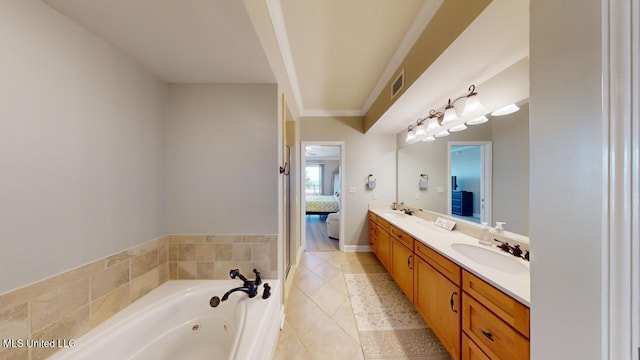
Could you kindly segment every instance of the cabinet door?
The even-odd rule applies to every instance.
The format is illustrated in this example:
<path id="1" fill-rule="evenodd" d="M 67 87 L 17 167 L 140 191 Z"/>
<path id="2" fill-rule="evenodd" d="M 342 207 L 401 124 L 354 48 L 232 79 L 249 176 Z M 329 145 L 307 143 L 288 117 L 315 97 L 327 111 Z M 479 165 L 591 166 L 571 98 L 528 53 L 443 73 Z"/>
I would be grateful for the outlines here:
<path id="1" fill-rule="evenodd" d="M 460 302 L 461 294 L 460 287 L 452 282 L 423 260 L 417 257 L 414 260 L 414 287 L 415 291 L 414 304 L 422 316 L 445 347 L 454 359 L 460 359 L 460 349 L 461 333 L 460 325 L 461 313 Z"/>
<path id="2" fill-rule="evenodd" d="M 412 303 L 413 301 L 413 261 L 414 253 L 399 241 L 393 238 L 391 242 L 392 246 L 392 258 L 391 265 L 392 269 L 391 273 L 396 282 Z"/>
<path id="3" fill-rule="evenodd" d="M 462 336 L 462 360 L 491 360 L 480 348 L 463 333 Z"/>
<path id="4" fill-rule="evenodd" d="M 376 255 L 386 269 L 391 273 L 391 239 L 389 233 L 385 230 L 379 226 L 377 227 L 376 246 L 377 251 Z"/>
<path id="5" fill-rule="evenodd" d="M 369 241 L 372 252 L 377 255 L 377 244 L 376 237 L 377 227 L 375 222 L 371 220 L 369 220 Z"/>

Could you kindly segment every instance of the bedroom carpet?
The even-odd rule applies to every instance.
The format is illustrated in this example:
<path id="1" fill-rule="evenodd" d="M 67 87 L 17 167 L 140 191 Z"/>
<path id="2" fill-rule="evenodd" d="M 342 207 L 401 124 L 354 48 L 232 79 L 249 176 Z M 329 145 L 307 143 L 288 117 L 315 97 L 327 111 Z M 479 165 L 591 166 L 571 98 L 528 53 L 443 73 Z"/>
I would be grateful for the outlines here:
<path id="1" fill-rule="evenodd" d="M 448 353 L 388 273 L 344 274 L 345 279 L 365 359 L 393 359 L 397 358 L 412 359 L 446 360 L 451 359 Z"/>

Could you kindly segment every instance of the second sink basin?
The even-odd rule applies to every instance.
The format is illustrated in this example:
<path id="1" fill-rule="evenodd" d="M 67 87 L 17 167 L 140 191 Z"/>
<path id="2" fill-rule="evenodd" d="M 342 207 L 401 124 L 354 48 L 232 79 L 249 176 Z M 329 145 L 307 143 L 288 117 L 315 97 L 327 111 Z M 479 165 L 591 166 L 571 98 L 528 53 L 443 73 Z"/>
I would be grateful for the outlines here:
<path id="1" fill-rule="evenodd" d="M 517 274 L 529 273 L 528 267 L 515 259 L 511 259 L 511 255 L 504 255 L 488 249 L 472 245 L 459 243 L 455 243 L 450 246 L 460 254 L 476 262 L 499 271 Z"/>
<path id="2" fill-rule="evenodd" d="M 407 216 L 407 215 L 404 214 L 399 212 L 394 212 L 388 211 L 390 212 L 385 212 L 381 215 L 384 217 L 391 218 L 403 218 Z"/>

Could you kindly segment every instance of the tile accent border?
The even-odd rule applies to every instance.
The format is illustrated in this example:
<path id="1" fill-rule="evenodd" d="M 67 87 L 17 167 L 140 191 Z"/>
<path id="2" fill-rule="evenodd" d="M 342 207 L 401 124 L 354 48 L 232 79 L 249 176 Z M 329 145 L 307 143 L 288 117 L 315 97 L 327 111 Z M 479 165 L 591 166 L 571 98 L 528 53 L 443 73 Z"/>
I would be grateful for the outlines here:
<path id="1" fill-rule="evenodd" d="M 33 339 L 49 341 L 53 339 L 76 339 L 97 326 L 152 290 L 170 279 L 228 279 L 230 269 L 238 268 L 249 277 L 253 268 L 261 270 L 263 278 L 277 279 L 277 235 L 168 235 L 135 246 L 115 254 L 1 295 L 0 304 L 0 360 L 17 359 L 39 360 L 51 356 L 58 348 L 21 346 L 4 340 Z"/>

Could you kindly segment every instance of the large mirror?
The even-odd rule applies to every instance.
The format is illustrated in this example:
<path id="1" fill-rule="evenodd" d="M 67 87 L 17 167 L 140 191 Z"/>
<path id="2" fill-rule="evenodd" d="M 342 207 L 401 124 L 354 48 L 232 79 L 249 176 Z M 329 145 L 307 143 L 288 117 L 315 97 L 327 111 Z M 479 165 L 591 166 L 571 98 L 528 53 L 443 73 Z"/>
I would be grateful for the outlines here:
<path id="1" fill-rule="evenodd" d="M 504 227 L 507 231 L 527 236 L 529 232 L 529 104 L 525 101 L 517 112 L 502 116 L 488 116 L 489 121 L 429 142 L 420 142 L 398 149 L 397 156 L 397 201 L 413 205 L 426 210 L 473 222 L 480 222 L 482 217 L 493 225 L 498 221 L 507 223 Z M 481 156 L 483 151 L 488 151 L 486 158 Z M 474 175 L 485 172 L 491 176 Z M 480 183 L 486 185 L 483 191 Z"/>

